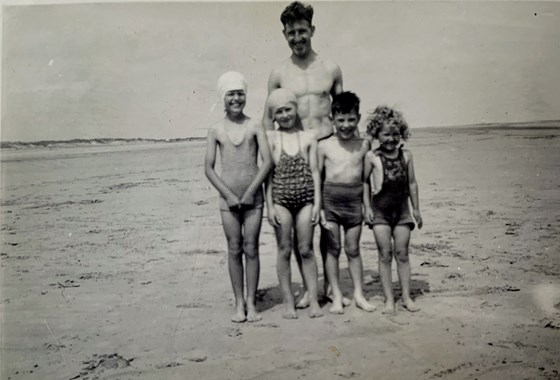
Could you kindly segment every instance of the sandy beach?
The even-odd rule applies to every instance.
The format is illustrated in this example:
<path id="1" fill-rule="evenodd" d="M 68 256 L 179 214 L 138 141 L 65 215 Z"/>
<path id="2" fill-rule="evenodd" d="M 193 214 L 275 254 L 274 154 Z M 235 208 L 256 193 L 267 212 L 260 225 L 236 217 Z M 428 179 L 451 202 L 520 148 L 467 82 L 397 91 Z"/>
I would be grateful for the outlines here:
<path id="1" fill-rule="evenodd" d="M 328 304 L 323 304 L 324 318 L 310 319 L 302 309 L 297 320 L 281 319 L 281 298 L 276 275 L 276 246 L 272 229 L 264 220 L 260 242 L 261 272 L 258 308 L 263 317 L 261 322 L 236 324 L 229 321 L 234 301 L 227 270 L 226 242 L 220 222 L 217 194 L 203 174 L 204 141 L 62 148 L 3 149 L 1 159 L 1 379 L 488 379 L 560 379 L 560 131 L 560 122 L 540 126 L 415 129 L 407 146 L 413 151 L 425 228 L 412 232 L 411 249 L 413 295 L 422 311 L 412 314 L 400 308 L 396 316 L 365 313 L 350 305 L 342 316 L 328 314 Z M 367 296 L 377 307 L 383 303 L 372 231 L 364 227 L 361 244 Z M 350 294 L 351 284 L 344 255 L 341 260 L 343 292 Z M 301 292 L 301 278 L 293 266 L 294 292 Z"/>

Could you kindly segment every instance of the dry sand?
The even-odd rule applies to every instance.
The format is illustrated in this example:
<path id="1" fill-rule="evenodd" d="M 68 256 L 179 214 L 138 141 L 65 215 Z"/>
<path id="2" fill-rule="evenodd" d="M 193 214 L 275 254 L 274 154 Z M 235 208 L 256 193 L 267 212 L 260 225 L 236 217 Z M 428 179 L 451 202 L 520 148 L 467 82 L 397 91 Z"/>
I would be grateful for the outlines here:
<path id="1" fill-rule="evenodd" d="M 342 316 L 330 315 L 324 304 L 325 318 L 309 319 L 303 310 L 298 320 L 282 320 L 275 265 L 275 245 L 271 227 L 264 222 L 261 237 L 261 275 L 258 307 L 263 317 L 262 322 L 237 324 L 230 322 L 233 300 L 227 269 L 226 246 L 218 211 L 217 194 L 203 175 L 204 141 L 112 147 L 84 147 L 2 151 L 1 314 L 1 379 L 502 379 L 555 379 L 560 377 L 560 255 L 560 129 L 478 129 L 416 129 L 408 145 L 414 152 L 425 227 L 413 232 L 411 244 L 413 292 L 422 311 L 412 315 L 401 308 L 396 316 L 382 316 L 378 310 L 370 315 L 350 306 Z M 364 229 L 362 243 L 367 295 L 378 307 L 382 303 L 375 246 L 371 230 Z M 342 258 L 343 288 L 348 295 L 352 286 Z M 294 292 L 301 289 L 301 277 L 294 271 Z"/>

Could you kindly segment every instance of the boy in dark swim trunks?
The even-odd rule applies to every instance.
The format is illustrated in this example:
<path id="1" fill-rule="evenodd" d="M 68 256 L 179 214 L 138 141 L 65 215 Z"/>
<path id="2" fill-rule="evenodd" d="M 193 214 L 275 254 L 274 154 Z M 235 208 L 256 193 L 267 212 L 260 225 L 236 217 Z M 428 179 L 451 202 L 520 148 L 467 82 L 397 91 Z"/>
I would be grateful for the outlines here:
<path id="1" fill-rule="evenodd" d="M 373 226 L 373 231 L 378 249 L 379 274 L 385 297 L 385 306 L 383 313 L 394 313 L 395 305 L 392 287 L 392 260 L 394 255 L 397 263 L 397 270 L 401 286 L 403 306 L 412 313 L 421 309 L 413 301 L 410 295 L 410 280 L 411 274 L 408 250 L 410 235 L 415 226 L 414 219 L 420 229 L 423 223 L 419 208 L 418 186 L 415 178 L 412 154 L 409 150 L 403 149 L 400 142 L 407 139 L 409 134 L 408 126 L 401 113 L 386 106 L 378 106 L 368 120 L 367 133 L 379 141 L 379 147 L 366 155 L 364 175 L 368 178 L 372 170 L 379 169 L 382 174 L 381 183 L 376 183 L 370 203 L 370 195 L 369 180 L 366 185 L 364 198 L 366 223 Z M 412 217 L 409 208 L 409 198 L 413 208 Z"/>
<path id="2" fill-rule="evenodd" d="M 246 82 L 243 76 L 236 72 L 227 72 L 221 76 L 218 82 L 218 93 L 221 101 L 224 105 L 226 114 L 223 120 L 212 126 L 208 133 L 205 163 L 205 172 L 209 180 L 220 193 L 220 207 L 222 222 L 228 245 L 228 266 L 236 304 L 236 312 L 231 318 L 233 322 L 258 321 L 262 317 L 257 314 L 255 305 L 259 274 L 258 240 L 261 227 L 263 202 L 262 184 L 271 168 L 271 159 L 265 132 L 260 124 L 254 122 L 243 113 L 246 100 Z M 215 170 L 216 151 L 219 146 L 221 161 L 221 172 L 219 176 Z M 244 298 L 244 280 L 243 255 L 245 253 L 247 277 L 247 299 Z M 257 156 L 259 150 L 263 163 L 257 167 Z"/>
<path id="3" fill-rule="evenodd" d="M 309 316 L 313 318 L 323 316 L 317 298 L 317 267 L 313 249 L 313 230 L 319 219 L 319 207 L 321 199 L 320 188 L 320 177 L 317 168 L 317 139 L 310 131 L 301 131 L 301 121 L 297 113 L 297 99 L 292 91 L 281 88 L 273 91 L 268 97 L 266 106 L 278 126 L 278 130 L 266 131 L 274 166 L 267 183 L 266 201 L 269 221 L 275 230 L 278 248 L 277 263 L 277 272 L 285 306 L 283 317 L 289 319 L 298 318 L 291 286 L 291 273 L 290 260 L 292 248 L 292 237 L 297 243 L 302 262 L 302 272 L 309 294 Z"/>
<path id="4" fill-rule="evenodd" d="M 329 312 L 340 314 L 344 312 L 344 304 L 339 282 L 339 259 L 341 248 L 341 239 L 340 226 L 344 231 L 345 251 L 347 256 L 349 269 L 354 286 L 353 298 L 356 306 L 363 310 L 370 312 L 374 311 L 375 307 L 367 301 L 363 293 L 363 272 L 359 246 L 362 227 L 363 182 L 364 158 L 370 147 L 369 141 L 356 136 L 358 124 L 360 120 L 359 105 L 359 99 L 354 93 L 344 92 L 333 97 L 332 114 L 335 131 L 334 135 L 318 143 L 318 167 L 320 172 L 324 171 L 324 180 L 322 194 L 322 200 L 321 223 L 327 232 L 326 275 L 332 290 L 332 305 Z"/>

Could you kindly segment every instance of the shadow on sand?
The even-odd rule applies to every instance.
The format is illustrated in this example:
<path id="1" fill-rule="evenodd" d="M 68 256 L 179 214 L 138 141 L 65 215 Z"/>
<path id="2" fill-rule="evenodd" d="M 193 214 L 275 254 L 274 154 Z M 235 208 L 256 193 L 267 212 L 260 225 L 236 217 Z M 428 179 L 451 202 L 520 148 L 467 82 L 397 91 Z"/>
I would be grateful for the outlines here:
<path id="1" fill-rule="evenodd" d="M 257 306 L 258 312 L 263 312 L 283 303 L 282 295 L 279 286 L 274 286 L 257 290 Z M 366 298 L 370 298 L 378 296 L 383 297 L 383 291 L 378 272 L 367 270 L 364 273 L 364 294 Z M 416 279 L 413 277 L 410 284 L 411 290 L 411 296 L 415 298 L 431 292 L 429 283 L 423 280 Z M 346 268 L 341 268 L 340 273 L 340 285 L 343 293 L 347 298 L 352 298 L 353 284 L 349 272 Z M 393 282 L 393 289 L 396 302 L 401 298 L 401 290 L 399 280 L 394 273 Z M 330 302 L 330 299 L 322 296 L 323 282 L 322 276 L 319 279 L 319 299 L 321 307 Z M 303 292 L 303 284 L 294 282 L 292 285 L 292 289 L 295 295 L 296 303 Z"/>

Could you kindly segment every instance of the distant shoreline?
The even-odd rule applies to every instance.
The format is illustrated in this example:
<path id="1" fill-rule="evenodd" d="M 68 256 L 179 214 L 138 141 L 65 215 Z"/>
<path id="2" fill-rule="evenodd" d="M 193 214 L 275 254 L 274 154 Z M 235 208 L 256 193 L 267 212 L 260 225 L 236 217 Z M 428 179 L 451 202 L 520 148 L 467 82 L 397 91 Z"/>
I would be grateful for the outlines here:
<path id="1" fill-rule="evenodd" d="M 171 143 L 197 141 L 203 141 L 207 137 L 186 137 L 182 138 L 159 139 L 143 138 L 103 138 L 81 139 L 59 140 L 47 140 L 23 142 L 19 141 L 0 141 L 0 149 L 19 149 L 36 148 L 88 146 L 109 145 L 123 145 L 149 143 Z M 514 123 L 493 123 L 447 126 L 430 126 L 416 127 L 415 129 L 426 131 L 435 131 L 450 130 L 461 131 L 478 129 L 493 130 L 507 130 L 522 129 L 541 130 L 560 129 L 560 120 L 548 120 L 546 121 L 518 122 Z"/>
<path id="2" fill-rule="evenodd" d="M 149 143 L 171 143 L 197 141 L 201 141 L 205 139 L 205 137 L 188 137 L 186 138 L 158 139 L 140 138 L 103 138 L 81 139 L 59 140 L 46 140 L 26 142 L 17 141 L 17 142 L 4 141 L 0 142 L 0 149 L 12 149 L 35 148 L 42 148 L 70 146 L 72 147 L 81 146 L 118 145 L 123 145 Z"/>

